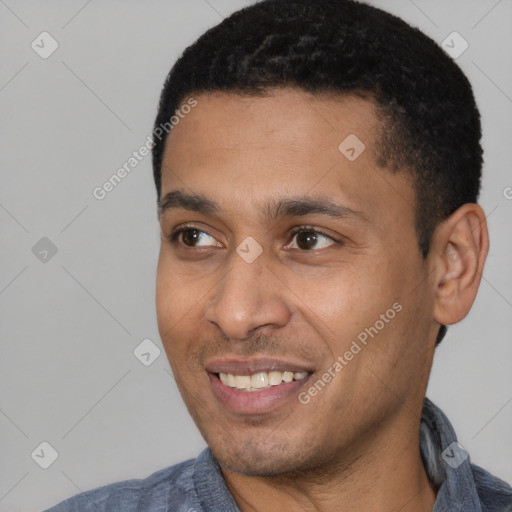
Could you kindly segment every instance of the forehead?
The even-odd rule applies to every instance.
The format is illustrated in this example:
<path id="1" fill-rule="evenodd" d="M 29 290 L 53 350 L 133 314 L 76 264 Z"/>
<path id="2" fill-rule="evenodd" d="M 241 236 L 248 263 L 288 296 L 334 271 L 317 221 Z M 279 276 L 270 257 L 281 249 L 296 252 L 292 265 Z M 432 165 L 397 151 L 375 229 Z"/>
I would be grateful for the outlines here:
<path id="1" fill-rule="evenodd" d="M 326 148 L 337 151 L 339 143 L 351 134 L 357 134 L 369 149 L 374 149 L 374 141 L 379 135 L 379 126 L 373 103 L 353 95 L 347 96 L 308 93 L 297 89 L 280 88 L 269 90 L 265 96 L 255 96 L 216 92 L 196 95 L 197 106 L 171 132 L 167 140 L 164 157 L 172 155 L 174 159 L 189 156 L 197 160 L 207 151 L 210 158 L 213 148 L 220 159 L 226 151 L 242 150 L 246 151 L 275 148 L 282 154 L 296 159 L 310 157 L 303 163 L 310 163 L 310 158 L 318 159 L 320 150 Z M 179 155 L 174 154 L 176 150 L 180 151 Z"/>
<path id="2" fill-rule="evenodd" d="M 398 173 L 393 175 L 375 165 L 381 126 L 371 102 L 355 96 L 314 95 L 293 89 L 278 89 L 266 96 L 242 96 L 232 93 L 211 93 L 194 95 L 198 105 L 174 127 L 167 140 L 162 167 L 162 196 L 178 188 L 216 199 L 218 203 L 239 212 L 250 210 L 249 205 L 267 203 L 279 196 L 315 196 L 330 197 L 335 201 L 342 201 L 344 206 L 360 211 L 369 218 L 380 215 L 382 207 L 389 208 L 393 200 L 401 210 L 411 210 L 413 201 L 409 183 Z M 393 187 L 385 184 L 394 181 Z"/>

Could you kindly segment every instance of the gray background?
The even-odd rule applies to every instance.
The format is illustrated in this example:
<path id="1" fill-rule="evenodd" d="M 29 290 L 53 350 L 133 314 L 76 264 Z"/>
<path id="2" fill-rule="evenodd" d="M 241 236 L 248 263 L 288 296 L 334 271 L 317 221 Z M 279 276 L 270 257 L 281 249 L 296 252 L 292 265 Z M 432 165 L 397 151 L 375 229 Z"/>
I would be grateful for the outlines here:
<path id="1" fill-rule="evenodd" d="M 0 0 L 0 43 L 3 55 L 0 68 L 1 152 L 0 224 L 3 247 L 0 274 L 1 339 L 0 378 L 0 511 L 38 511 L 79 491 L 127 478 L 143 478 L 161 468 L 196 455 L 204 444 L 180 399 L 163 351 L 150 366 L 144 366 L 132 352 L 147 337 L 160 347 L 154 306 L 155 276 L 159 239 L 150 157 L 146 157 L 102 202 L 94 198 L 91 191 L 110 177 L 149 136 L 163 79 L 180 52 L 206 29 L 249 2 L 238 0 L 139 1 L 54 1 Z M 479 295 L 471 313 L 461 324 L 453 327 L 437 352 L 428 395 L 446 411 L 471 459 L 508 481 L 512 481 L 512 343 L 511 202 L 504 193 L 511 184 L 512 73 L 512 0 L 482 0 L 476 1 L 376 0 L 372 3 L 396 13 L 441 43 L 454 30 L 461 34 L 470 46 L 457 60 L 472 82 L 483 119 L 485 159 L 485 177 L 481 202 L 488 216 L 492 245 Z M 30 46 L 42 31 L 48 31 L 60 46 L 48 59 L 42 59 Z M 45 440 L 58 451 L 58 457 L 48 469 L 42 469 L 30 455 Z M 42 237 L 48 237 L 59 250 L 42 263 L 31 250 Z"/>

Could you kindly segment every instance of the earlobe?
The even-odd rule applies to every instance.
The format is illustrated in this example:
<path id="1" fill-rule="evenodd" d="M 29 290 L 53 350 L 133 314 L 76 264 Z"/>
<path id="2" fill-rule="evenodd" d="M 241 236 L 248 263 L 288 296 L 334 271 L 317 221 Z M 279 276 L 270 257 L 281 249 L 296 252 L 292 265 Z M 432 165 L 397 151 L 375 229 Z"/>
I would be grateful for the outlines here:
<path id="1" fill-rule="evenodd" d="M 471 203 L 464 205 L 457 210 L 440 225 L 434 235 L 433 247 L 435 251 L 434 257 L 435 293 L 434 319 L 441 324 L 450 325 L 461 321 L 468 313 L 474 301 L 480 282 L 489 244 L 485 214 L 479 205 Z"/>

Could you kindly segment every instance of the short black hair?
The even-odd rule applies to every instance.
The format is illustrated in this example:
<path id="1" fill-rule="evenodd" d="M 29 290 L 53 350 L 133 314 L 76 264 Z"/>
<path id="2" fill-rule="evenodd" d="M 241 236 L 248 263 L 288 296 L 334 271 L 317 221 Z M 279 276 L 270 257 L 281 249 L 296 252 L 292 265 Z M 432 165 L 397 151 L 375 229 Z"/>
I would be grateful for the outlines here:
<path id="1" fill-rule="evenodd" d="M 244 95 L 263 96 L 274 88 L 291 86 L 314 94 L 357 95 L 371 100 L 381 121 L 380 138 L 375 158 L 378 166 L 394 172 L 405 168 L 412 174 L 416 198 L 415 219 L 419 250 L 425 259 L 428 254 L 433 232 L 439 223 L 464 204 L 477 202 L 480 189 L 482 157 L 480 116 L 469 81 L 459 67 L 431 38 L 394 15 L 364 3 L 353 0 L 263 0 L 236 12 L 208 31 L 184 51 L 169 73 L 163 87 L 154 128 L 165 125 L 186 98 L 193 94 L 218 91 Z M 154 177 L 159 200 L 161 193 L 161 168 L 166 137 L 154 139 L 152 151 Z"/>

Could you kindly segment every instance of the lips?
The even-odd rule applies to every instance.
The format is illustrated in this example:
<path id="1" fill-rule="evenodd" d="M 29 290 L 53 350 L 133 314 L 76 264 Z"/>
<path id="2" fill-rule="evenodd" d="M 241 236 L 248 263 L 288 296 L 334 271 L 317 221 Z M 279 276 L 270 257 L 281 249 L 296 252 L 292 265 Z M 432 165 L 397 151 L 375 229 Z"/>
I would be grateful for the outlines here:
<path id="1" fill-rule="evenodd" d="M 298 363 L 273 359 L 220 359 L 209 362 L 206 366 L 213 393 L 223 407 L 233 412 L 245 414 L 258 414 L 269 412 L 295 397 L 298 392 L 310 378 L 313 370 L 303 363 Z"/>
<path id="2" fill-rule="evenodd" d="M 251 375 L 260 372 L 267 372 L 275 371 L 296 373 L 297 372 L 312 372 L 313 370 L 309 365 L 302 363 L 265 358 L 257 359 L 234 359 L 219 359 L 208 362 L 205 366 L 208 372 L 217 374 L 222 373 L 237 375 Z"/>

